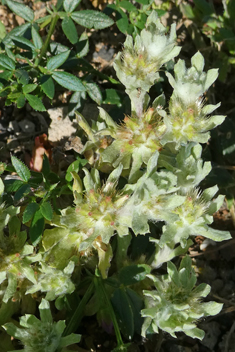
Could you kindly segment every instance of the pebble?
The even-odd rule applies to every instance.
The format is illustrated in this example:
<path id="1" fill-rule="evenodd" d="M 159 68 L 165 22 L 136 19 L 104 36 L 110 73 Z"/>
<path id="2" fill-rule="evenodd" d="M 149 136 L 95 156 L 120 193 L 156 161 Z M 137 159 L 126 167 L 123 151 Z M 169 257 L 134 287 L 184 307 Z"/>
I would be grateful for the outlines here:
<path id="1" fill-rule="evenodd" d="M 19 122 L 20 129 L 21 127 L 22 132 L 31 133 L 35 131 L 35 127 L 34 123 L 27 119 L 25 119 Z"/>

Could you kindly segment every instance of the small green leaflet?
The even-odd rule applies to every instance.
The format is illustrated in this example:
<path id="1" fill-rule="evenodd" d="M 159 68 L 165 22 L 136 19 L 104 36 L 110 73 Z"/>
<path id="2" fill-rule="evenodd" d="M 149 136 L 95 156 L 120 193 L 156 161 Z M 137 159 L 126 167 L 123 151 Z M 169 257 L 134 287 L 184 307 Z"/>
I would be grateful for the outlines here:
<path id="1" fill-rule="evenodd" d="M 6 69 L 9 70 L 14 70 L 15 68 L 15 64 L 13 60 L 9 58 L 4 54 L 0 54 L 0 66 L 1 66 Z"/>
<path id="2" fill-rule="evenodd" d="M 40 84 L 41 88 L 46 95 L 51 99 L 53 99 L 55 92 L 55 87 L 54 82 L 51 76 L 47 75 L 43 75 L 40 80 Z"/>
<path id="3" fill-rule="evenodd" d="M 47 68 L 49 71 L 53 71 L 62 65 L 67 59 L 70 53 L 70 50 L 66 50 L 68 51 L 62 52 L 62 53 L 55 56 L 51 58 L 47 61 Z"/>
<path id="4" fill-rule="evenodd" d="M 14 167 L 18 175 L 24 182 L 28 182 L 31 176 L 31 174 L 27 166 L 21 161 L 14 156 L 12 156 L 11 159 L 12 164 Z"/>
<path id="5" fill-rule="evenodd" d="M 35 247 L 39 242 L 41 238 L 44 228 L 44 222 L 45 224 L 44 218 L 42 214 L 41 209 L 40 209 L 36 211 L 33 217 L 29 231 L 30 240 Z"/>
<path id="6" fill-rule="evenodd" d="M 42 215 L 43 215 L 46 220 L 50 221 L 52 220 L 53 212 L 51 205 L 49 202 L 45 202 L 43 203 L 42 203 L 40 207 Z"/>
<path id="7" fill-rule="evenodd" d="M 63 19 L 62 24 L 62 28 L 64 33 L 68 39 L 72 44 L 74 44 L 78 42 L 78 37 L 77 30 L 74 23 L 70 17 L 67 16 Z"/>
<path id="8" fill-rule="evenodd" d="M 24 4 L 14 1 L 10 0 L 6 0 L 6 2 L 9 8 L 16 14 L 20 17 L 24 19 L 28 22 L 33 22 L 34 18 L 34 13 L 29 7 Z"/>
<path id="9" fill-rule="evenodd" d="M 82 26 L 86 28 L 102 29 L 106 28 L 112 25 L 114 22 L 113 20 L 103 13 L 93 10 L 80 10 L 82 11 L 72 13 L 71 18 L 77 23 Z"/>
<path id="10" fill-rule="evenodd" d="M 43 104 L 41 100 L 37 97 L 33 95 L 29 94 L 25 94 L 25 96 L 28 101 L 28 102 L 33 109 L 37 111 L 46 111 L 46 109 Z"/>
<path id="11" fill-rule="evenodd" d="M 22 220 L 23 224 L 24 224 L 31 220 L 35 213 L 39 208 L 39 205 L 36 203 L 31 203 L 29 204 L 28 204 L 24 211 L 23 216 L 23 222 Z"/>
<path id="12" fill-rule="evenodd" d="M 63 5 L 64 9 L 66 12 L 70 12 L 74 11 L 77 6 L 78 6 L 81 1 L 82 0 L 64 0 Z"/>
<path id="13" fill-rule="evenodd" d="M 86 89 L 82 83 L 80 79 L 73 75 L 69 73 L 60 71 L 55 71 L 57 72 L 53 72 L 52 76 L 55 81 L 63 87 L 69 90 L 76 91 L 85 91 Z"/>

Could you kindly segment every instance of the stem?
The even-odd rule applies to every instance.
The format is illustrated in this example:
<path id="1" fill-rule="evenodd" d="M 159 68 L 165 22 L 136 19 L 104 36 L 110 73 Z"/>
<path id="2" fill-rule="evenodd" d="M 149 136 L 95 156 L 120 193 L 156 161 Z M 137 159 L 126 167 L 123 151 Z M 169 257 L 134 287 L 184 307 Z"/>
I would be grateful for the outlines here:
<path id="1" fill-rule="evenodd" d="M 58 14 L 56 13 L 54 13 L 52 19 L 48 33 L 46 40 L 43 45 L 41 49 L 40 55 L 39 56 L 35 61 L 35 66 L 37 67 L 39 64 L 42 58 L 46 52 L 51 39 L 51 37 L 55 29 L 55 27 L 59 18 Z"/>
<path id="2" fill-rule="evenodd" d="M 76 331 L 81 321 L 83 316 L 83 312 L 85 307 L 87 303 L 91 297 L 94 291 L 94 281 L 92 281 L 86 292 L 83 297 L 76 309 L 67 326 L 63 333 L 63 336 L 66 336 Z"/>
<path id="3" fill-rule="evenodd" d="M 103 293 L 104 297 L 106 301 L 107 307 L 108 305 L 110 317 L 113 323 L 114 328 L 117 341 L 118 347 L 121 346 L 123 346 L 123 342 L 119 328 L 115 313 L 114 312 L 113 308 L 110 302 L 110 298 L 108 296 L 104 285 L 103 280 L 102 278 L 97 279 L 99 280 L 98 282 L 100 286 Z"/>

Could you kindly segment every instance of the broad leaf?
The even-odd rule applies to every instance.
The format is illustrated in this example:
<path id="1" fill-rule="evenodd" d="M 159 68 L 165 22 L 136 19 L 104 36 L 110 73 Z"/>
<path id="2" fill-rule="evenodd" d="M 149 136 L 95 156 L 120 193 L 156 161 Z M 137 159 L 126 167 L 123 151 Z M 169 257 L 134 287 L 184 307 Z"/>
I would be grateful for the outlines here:
<path id="1" fill-rule="evenodd" d="M 86 88 L 86 90 L 91 99 L 95 101 L 98 105 L 101 105 L 102 103 L 102 95 L 100 90 L 96 83 L 85 83 L 84 81 L 84 84 Z"/>
<path id="2" fill-rule="evenodd" d="M 37 87 L 37 84 L 28 84 L 27 86 L 26 84 L 23 88 L 23 93 L 26 94 L 33 92 Z"/>
<path id="3" fill-rule="evenodd" d="M 31 176 L 31 174 L 27 166 L 21 161 L 14 156 L 12 156 L 11 159 L 12 164 L 14 167 L 18 175 L 24 182 L 28 182 Z"/>
<path id="4" fill-rule="evenodd" d="M 145 264 L 139 264 L 135 265 L 132 265 L 125 267 L 122 268 L 119 273 L 119 279 L 122 284 L 126 286 L 134 284 L 140 281 L 144 280 L 147 274 L 150 274 L 151 270 L 151 267 Z"/>
<path id="5" fill-rule="evenodd" d="M 14 196 L 14 199 L 16 202 L 23 198 L 28 194 L 30 193 L 31 189 L 29 185 L 27 184 L 25 184 L 21 186 L 16 192 Z"/>
<path id="6" fill-rule="evenodd" d="M 70 53 L 70 50 L 66 50 L 68 51 L 62 52 L 62 53 L 55 56 L 51 58 L 47 61 L 47 68 L 49 71 L 53 71 L 62 65 L 67 59 Z"/>
<path id="7" fill-rule="evenodd" d="M 23 107 L 24 107 L 25 103 L 25 98 L 24 94 L 19 94 L 21 95 L 17 98 L 16 103 L 18 109 L 19 107 L 19 109 Z"/>
<path id="8" fill-rule="evenodd" d="M 41 37 L 36 29 L 32 26 L 31 32 L 34 45 L 37 49 L 41 49 L 43 45 L 43 42 Z"/>
<path id="9" fill-rule="evenodd" d="M 24 4 L 14 1 L 10 0 L 6 0 L 8 7 L 16 14 L 20 17 L 24 19 L 29 22 L 33 22 L 34 18 L 34 13 L 29 7 Z"/>
<path id="10" fill-rule="evenodd" d="M 74 44 L 78 42 L 78 37 L 77 30 L 74 23 L 71 18 L 67 16 L 62 21 L 62 27 L 63 31 L 68 39 L 72 44 Z"/>
<path id="11" fill-rule="evenodd" d="M 49 202 L 45 202 L 43 203 L 42 203 L 40 207 L 42 215 L 43 215 L 46 220 L 50 221 L 52 220 L 53 212 L 51 205 Z"/>
<path id="12" fill-rule="evenodd" d="M 15 68 L 15 64 L 13 60 L 8 57 L 4 54 L 0 54 L 0 66 L 1 66 L 6 69 L 9 70 L 14 70 Z"/>
<path id="13" fill-rule="evenodd" d="M 56 71 L 55 73 L 54 71 L 52 76 L 55 81 L 63 87 L 69 90 L 76 91 L 85 91 L 86 89 L 82 83 L 80 79 L 73 75 L 69 73 L 60 71 Z"/>
<path id="14" fill-rule="evenodd" d="M 19 83 L 23 85 L 27 85 L 29 81 L 29 77 L 28 72 L 22 69 L 19 69 L 15 71 L 15 75 Z"/>
<path id="15" fill-rule="evenodd" d="M 11 37 L 12 41 L 16 44 L 15 45 L 24 50 L 29 50 L 29 51 L 33 50 L 37 49 L 36 48 L 33 43 L 29 40 L 23 37 L 19 37 L 14 35 L 14 36 Z"/>
<path id="16" fill-rule="evenodd" d="M 41 238 L 44 228 L 44 218 L 41 212 L 41 209 L 40 209 L 36 211 L 33 217 L 29 231 L 30 240 L 35 247 L 39 242 Z"/>
<path id="17" fill-rule="evenodd" d="M 44 93 L 51 99 L 53 99 L 55 92 L 55 87 L 54 82 L 51 76 L 47 75 L 45 75 L 41 77 L 40 81 L 40 85 Z"/>
<path id="18" fill-rule="evenodd" d="M 71 17 L 75 22 L 84 27 L 87 28 L 91 29 L 92 28 L 97 29 L 101 29 L 106 28 L 110 26 L 114 23 L 113 20 L 103 13 L 97 11 L 91 10 L 83 10 L 81 11 L 72 13 Z"/>
<path id="19" fill-rule="evenodd" d="M 31 203 L 29 204 L 28 204 L 24 211 L 23 216 L 23 221 L 22 219 L 23 224 L 24 224 L 31 220 L 35 213 L 39 208 L 39 205 L 36 203 Z"/>
<path id="20" fill-rule="evenodd" d="M 74 11 L 77 6 L 78 6 L 81 1 L 82 0 L 64 0 L 63 5 L 64 9 L 66 12 L 70 12 Z"/>
<path id="21" fill-rule="evenodd" d="M 27 99 L 29 104 L 34 110 L 39 111 L 46 111 L 46 109 L 43 104 L 41 100 L 37 97 L 33 95 L 29 94 L 25 94 L 26 99 Z"/>

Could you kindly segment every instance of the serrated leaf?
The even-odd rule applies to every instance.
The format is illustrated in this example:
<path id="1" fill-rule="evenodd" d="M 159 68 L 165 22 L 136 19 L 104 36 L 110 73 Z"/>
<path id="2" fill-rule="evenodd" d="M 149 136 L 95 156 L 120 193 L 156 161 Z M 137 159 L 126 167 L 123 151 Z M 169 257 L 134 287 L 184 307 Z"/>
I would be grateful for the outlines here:
<path id="1" fill-rule="evenodd" d="M 144 280 L 147 274 L 150 274 L 151 270 L 151 267 L 145 264 L 138 264 L 136 265 L 130 265 L 121 269 L 119 273 L 119 279 L 122 284 L 126 286 L 134 284 L 143 280 Z"/>
<path id="2" fill-rule="evenodd" d="M 89 42 L 88 37 L 86 32 L 83 32 L 79 39 L 79 41 L 76 45 L 75 47 L 76 49 L 76 56 L 77 58 L 81 58 L 87 55 L 87 54 L 89 50 Z"/>
<path id="3" fill-rule="evenodd" d="M 15 65 L 14 61 L 5 55 L 4 54 L 0 54 L 0 66 L 1 66 L 6 69 L 9 70 L 13 70 L 15 69 Z"/>
<path id="4" fill-rule="evenodd" d="M 36 29 L 32 26 L 31 32 L 33 41 L 34 44 L 37 49 L 41 49 L 43 45 L 43 43 L 42 39 L 39 34 L 37 30 L 36 32 Z"/>
<path id="5" fill-rule="evenodd" d="M 22 69 L 19 69 L 15 71 L 15 75 L 19 83 L 23 85 L 27 85 L 29 81 L 29 77 L 28 72 Z"/>
<path id="6" fill-rule="evenodd" d="M 25 94 L 26 99 L 27 99 L 30 106 L 36 111 L 46 111 L 46 109 L 43 104 L 41 100 L 37 97 L 33 95 L 27 94 Z"/>
<path id="7" fill-rule="evenodd" d="M 67 59 L 70 53 L 70 50 L 66 50 L 68 51 L 62 52 L 62 53 L 55 56 L 51 58 L 47 61 L 47 68 L 49 71 L 53 71 L 62 65 Z"/>
<path id="8" fill-rule="evenodd" d="M 33 43 L 29 40 L 23 37 L 17 36 L 13 35 L 15 36 L 11 36 L 11 38 L 15 45 L 22 49 L 32 51 L 30 50 L 35 50 L 36 48 Z"/>
<path id="9" fill-rule="evenodd" d="M 29 185 L 27 184 L 25 184 L 21 186 L 16 192 L 14 196 L 14 200 L 17 201 L 18 201 L 24 197 L 28 194 L 29 194 L 31 190 Z"/>
<path id="10" fill-rule="evenodd" d="M 21 95 L 17 98 L 16 103 L 18 109 L 20 109 L 20 108 L 24 107 L 25 103 L 25 98 L 24 94 L 19 94 Z"/>
<path id="11" fill-rule="evenodd" d="M 74 11 L 77 6 L 78 6 L 81 1 L 82 0 L 64 0 L 63 6 L 65 11 L 67 12 L 71 12 Z"/>
<path id="12" fill-rule="evenodd" d="M 45 224 L 44 218 L 41 212 L 41 209 L 40 209 L 36 211 L 33 217 L 29 231 L 30 240 L 35 247 L 39 242 L 42 236 L 42 235 L 44 228 L 44 222 Z"/>
<path id="13" fill-rule="evenodd" d="M 62 28 L 64 33 L 68 39 L 72 44 L 74 44 L 78 42 L 78 37 L 77 30 L 74 23 L 70 17 L 65 17 L 62 21 Z"/>
<path id="14" fill-rule="evenodd" d="M 14 166 L 15 170 L 20 178 L 25 182 L 28 182 L 31 176 L 31 174 L 27 166 L 21 161 L 14 156 L 12 156 L 11 159 L 12 165 Z"/>
<path id="15" fill-rule="evenodd" d="M 93 10 L 83 10 L 81 11 L 72 13 L 71 17 L 75 22 L 84 27 L 87 28 L 91 29 L 92 28 L 97 29 L 101 29 L 106 28 L 110 26 L 114 23 L 113 20 L 103 13 Z"/>
<path id="16" fill-rule="evenodd" d="M 40 78 L 40 84 L 41 88 L 46 95 L 51 99 L 53 99 L 55 92 L 55 87 L 54 82 L 51 76 L 47 75 L 45 75 Z"/>
<path id="17" fill-rule="evenodd" d="M 33 92 L 37 87 L 37 84 L 27 84 L 29 85 L 25 85 L 23 88 L 23 93 L 25 94 Z"/>
<path id="18" fill-rule="evenodd" d="M 120 7 L 129 11 L 129 12 L 132 11 L 137 11 L 137 9 L 130 1 L 122 0 L 124 1 L 120 1 L 119 4 Z"/>
<path id="19" fill-rule="evenodd" d="M 34 20 L 34 13 L 29 7 L 24 4 L 14 1 L 10 0 L 6 0 L 6 2 L 9 8 L 16 14 L 20 17 L 26 20 L 26 21 L 31 22 Z"/>
<path id="20" fill-rule="evenodd" d="M 86 88 L 86 90 L 91 99 L 95 101 L 98 105 L 101 105 L 102 103 L 102 95 L 100 90 L 96 83 L 85 83 L 84 81 L 84 84 Z"/>
<path id="21" fill-rule="evenodd" d="M 36 203 L 31 203 L 29 204 L 28 204 L 24 211 L 23 216 L 23 221 L 22 219 L 23 224 L 24 224 L 31 220 L 35 213 L 39 208 L 39 205 Z"/>
<path id="22" fill-rule="evenodd" d="M 69 90 L 76 91 L 85 91 L 86 89 L 82 83 L 80 79 L 73 75 L 67 72 L 57 71 L 55 73 L 54 71 L 52 76 L 55 81 L 63 87 Z"/>
<path id="23" fill-rule="evenodd" d="M 45 202 L 43 203 L 42 203 L 40 207 L 42 215 L 43 215 L 46 220 L 51 221 L 53 216 L 53 210 L 50 203 L 49 202 Z"/>

